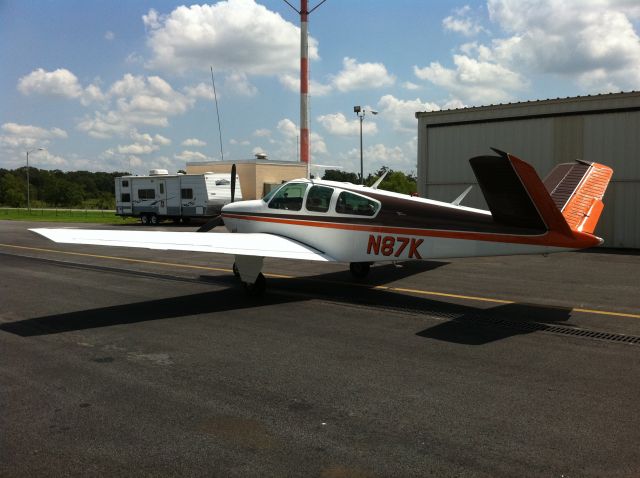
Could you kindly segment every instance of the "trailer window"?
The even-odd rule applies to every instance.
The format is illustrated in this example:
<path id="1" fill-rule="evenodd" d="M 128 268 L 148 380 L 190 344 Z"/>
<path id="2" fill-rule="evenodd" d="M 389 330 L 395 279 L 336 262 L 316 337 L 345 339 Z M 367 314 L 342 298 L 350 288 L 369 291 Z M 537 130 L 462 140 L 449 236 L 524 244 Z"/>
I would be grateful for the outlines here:
<path id="1" fill-rule="evenodd" d="M 122 193 L 121 196 L 121 202 L 131 202 L 130 195 L 130 193 Z"/>
<path id="2" fill-rule="evenodd" d="M 302 207 L 303 198 L 308 184 L 300 183 L 289 183 L 278 190 L 269 203 L 269 208 L 299 211 Z"/>
<path id="3" fill-rule="evenodd" d="M 309 191 L 306 201 L 306 208 L 308 211 L 319 212 L 326 212 L 328 211 L 332 195 L 334 190 L 331 188 L 320 186 L 312 186 Z"/>
<path id="4" fill-rule="evenodd" d="M 228 180 L 224 179 L 220 179 L 215 181 L 215 185 L 217 186 L 228 185 L 232 183 Z"/>
<path id="5" fill-rule="evenodd" d="M 366 197 L 350 193 L 345 191 L 339 194 L 336 204 L 336 213 L 345 214 L 371 216 L 375 215 L 380 205 L 379 203 Z"/>
<path id="6" fill-rule="evenodd" d="M 142 189 L 138 190 L 138 198 L 141 200 L 151 199 L 155 199 L 155 190 L 153 189 Z"/>
<path id="7" fill-rule="evenodd" d="M 193 199 L 193 189 L 191 188 L 184 188 L 186 189 L 181 189 L 181 198 L 184 199 Z"/>
<path id="8" fill-rule="evenodd" d="M 127 186 L 128 188 L 129 184 L 128 180 L 123 180 L 121 184 L 121 186 L 126 188 Z"/>

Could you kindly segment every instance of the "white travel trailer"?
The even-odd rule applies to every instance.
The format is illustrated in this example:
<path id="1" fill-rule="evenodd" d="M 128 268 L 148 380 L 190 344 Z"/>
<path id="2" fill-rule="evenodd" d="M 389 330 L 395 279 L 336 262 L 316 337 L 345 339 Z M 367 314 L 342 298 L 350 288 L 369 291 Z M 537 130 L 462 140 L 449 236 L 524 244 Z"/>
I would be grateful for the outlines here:
<path id="1" fill-rule="evenodd" d="M 169 175 L 167 170 L 157 169 L 150 171 L 149 176 L 126 176 L 115 178 L 116 215 L 139 217 L 143 224 L 156 224 L 160 221 L 167 220 L 188 222 L 192 218 L 206 218 L 218 215 L 225 204 L 231 202 L 231 175 L 214 173 Z M 236 174 L 236 184 L 235 199 L 242 200 L 239 180 Z"/>

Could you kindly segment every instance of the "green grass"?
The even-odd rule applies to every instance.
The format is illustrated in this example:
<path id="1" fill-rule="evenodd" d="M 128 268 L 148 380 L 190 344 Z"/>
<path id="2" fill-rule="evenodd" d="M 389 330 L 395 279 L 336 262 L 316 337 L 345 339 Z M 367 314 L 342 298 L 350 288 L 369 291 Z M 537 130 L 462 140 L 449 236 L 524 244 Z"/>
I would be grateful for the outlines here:
<path id="1" fill-rule="evenodd" d="M 90 223 L 115 224 L 132 223 L 138 222 L 138 218 L 122 218 L 115 215 L 115 211 L 101 210 L 39 209 L 33 209 L 29 212 L 27 209 L 13 208 L 0 208 L 0 220 L 34 221 L 51 222 L 67 222 Z"/>

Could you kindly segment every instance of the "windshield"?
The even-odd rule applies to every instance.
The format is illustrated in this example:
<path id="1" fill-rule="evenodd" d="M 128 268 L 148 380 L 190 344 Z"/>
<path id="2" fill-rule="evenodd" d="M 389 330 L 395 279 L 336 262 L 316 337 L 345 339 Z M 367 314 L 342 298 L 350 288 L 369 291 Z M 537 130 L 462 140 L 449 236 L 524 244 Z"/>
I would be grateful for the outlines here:
<path id="1" fill-rule="evenodd" d="M 262 199 L 265 203 L 268 203 L 269 201 L 274 195 L 282 186 L 277 186 L 279 187 L 276 187 L 266 194 Z"/>

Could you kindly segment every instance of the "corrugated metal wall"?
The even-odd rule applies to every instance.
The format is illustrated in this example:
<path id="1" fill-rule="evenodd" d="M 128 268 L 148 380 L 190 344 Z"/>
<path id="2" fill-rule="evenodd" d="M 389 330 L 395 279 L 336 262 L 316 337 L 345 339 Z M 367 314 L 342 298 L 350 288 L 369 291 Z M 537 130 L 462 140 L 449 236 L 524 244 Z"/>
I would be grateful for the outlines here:
<path id="1" fill-rule="evenodd" d="M 444 201 L 452 201 L 470 184 L 477 184 L 467 159 L 474 156 L 493 153 L 488 148 L 493 147 L 510 152 L 533 165 L 542 178 L 557 164 L 580 158 L 609 165 L 614 169 L 613 179 L 604 198 L 605 209 L 595 233 L 604 238 L 608 247 L 640 248 L 640 111 L 628 111 L 580 114 L 553 116 L 548 114 L 535 118 L 535 105 L 529 117 L 521 119 L 510 118 L 504 121 L 474 122 L 468 110 L 461 110 L 465 116 L 465 124 L 447 124 L 437 117 L 433 125 L 419 116 L 418 160 L 419 192 L 427 197 Z M 474 207 L 487 208 L 478 186 L 474 188 L 462 204 Z"/>

